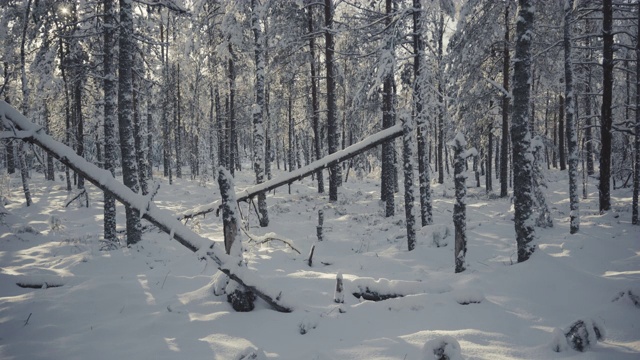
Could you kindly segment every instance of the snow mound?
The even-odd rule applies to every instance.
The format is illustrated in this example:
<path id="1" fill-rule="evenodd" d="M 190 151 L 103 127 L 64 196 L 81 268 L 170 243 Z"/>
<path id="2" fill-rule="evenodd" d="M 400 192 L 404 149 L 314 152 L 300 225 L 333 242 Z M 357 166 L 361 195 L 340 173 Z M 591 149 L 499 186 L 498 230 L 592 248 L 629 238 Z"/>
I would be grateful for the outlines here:
<path id="1" fill-rule="evenodd" d="M 418 237 L 425 240 L 427 245 L 437 247 L 444 247 L 448 245 L 449 241 L 449 237 L 451 233 L 449 226 L 442 224 L 434 224 L 432 225 L 428 225 L 423 227 L 419 230 Z"/>
<path id="2" fill-rule="evenodd" d="M 425 343 L 422 350 L 422 356 L 421 360 L 463 360 L 461 353 L 461 347 L 457 340 L 450 336 L 440 336 Z"/>

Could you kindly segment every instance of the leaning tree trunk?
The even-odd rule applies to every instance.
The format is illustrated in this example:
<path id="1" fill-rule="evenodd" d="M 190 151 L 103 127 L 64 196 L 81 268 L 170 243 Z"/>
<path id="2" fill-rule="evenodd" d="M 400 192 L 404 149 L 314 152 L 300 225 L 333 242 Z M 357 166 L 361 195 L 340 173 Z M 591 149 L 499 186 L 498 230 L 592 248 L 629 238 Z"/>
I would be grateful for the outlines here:
<path id="1" fill-rule="evenodd" d="M 599 208 L 600 212 L 608 211 L 611 207 L 610 194 L 611 161 L 612 137 L 611 131 L 612 127 L 612 109 L 613 69 L 614 65 L 613 58 L 613 34 L 612 29 L 613 17 L 612 0 L 603 0 L 603 21 L 602 25 L 603 37 L 603 58 L 602 62 L 603 72 L 601 119 L 600 129 L 601 135 L 600 169 L 599 180 Z"/>
<path id="2" fill-rule="evenodd" d="M 515 226 L 518 258 L 518 262 L 527 261 L 536 248 L 532 243 L 534 237 L 534 228 L 532 218 L 533 207 L 532 188 L 532 164 L 531 135 L 529 131 L 529 108 L 531 68 L 532 57 L 531 48 L 533 32 L 534 12 L 533 0 L 519 0 L 518 17 L 516 28 L 516 50 L 514 62 L 512 122 L 511 131 L 513 154 L 514 192 Z"/>
<path id="3" fill-rule="evenodd" d="M 133 34 L 133 12 L 131 0 L 120 0 L 120 19 L 119 52 L 118 109 L 118 124 L 120 135 L 121 162 L 124 184 L 136 194 L 139 189 L 137 174 L 137 165 L 132 127 L 133 121 L 133 94 L 132 79 L 133 57 L 134 50 L 132 38 Z M 127 245 L 133 245 L 140 241 L 142 236 L 139 210 L 127 205 L 126 215 Z"/>
<path id="4" fill-rule="evenodd" d="M 256 183 L 259 184 L 264 181 L 264 140 L 263 115 L 263 111 L 265 103 L 264 98 L 264 81 L 265 63 L 264 59 L 263 38 L 259 20 L 258 9 L 256 9 L 256 0 L 252 0 L 252 15 L 251 20 L 254 37 L 256 72 L 256 103 L 253 110 L 254 144 L 253 142 L 254 160 L 254 169 L 256 177 Z M 269 222 L 265 192 L 258 194 L 258 208 L 260 215 L 259 224 L 263 227 L 268 226 Z"/>
<path id="5" fill-rule="evenodd" d="M 564 42 L 565 93 L 566 101 L 565 106 L 568 153 L 569 171 L 570 216 L 570 234 L 578 232 L 580 223 L 579 210 L 578 177 L 578 165 L 579 159 L 576 127 L 574 121 L 574 112 L 573 71 L 571 41 L 571 25 L 574 19 L 573 12 L 573 0 L 566 0 L 565 6 L 564 27 Z"/>

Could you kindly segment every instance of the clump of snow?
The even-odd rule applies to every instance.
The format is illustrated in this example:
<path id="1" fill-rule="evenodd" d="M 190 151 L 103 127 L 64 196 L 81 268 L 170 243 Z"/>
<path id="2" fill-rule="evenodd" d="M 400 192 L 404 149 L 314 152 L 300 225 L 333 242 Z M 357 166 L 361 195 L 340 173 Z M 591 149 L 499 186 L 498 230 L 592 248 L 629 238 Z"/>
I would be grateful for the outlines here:
<path id="1" fill-rule="evenodd" d="M 421 228 L 418 233 L 418 239 L 426 239 L 426 244 L 430 246 L 441 247 L 446 247 L 449 243 L 451 231 L 449 226 L 442 224 L 431 224 L 433 225 L 428 225 Z"/>
<path id="2" fill-rule="evenodd" d="M 466 289 L 458 289 L 453 291 L 453 295 L 457 303 L 462 305 L 477 304 L 482 302 L 485 298 L 483 292 L 478 289 L 468 288 Z"/>
<path id="3" fill-rule="evenodd" d="M 421 360 L 463 360 L 461 353 L 461 348 L 459 342 L 451 336 L 443 335 L 428 341 L 424 345 L 422 351 L 422 356 Z"/>

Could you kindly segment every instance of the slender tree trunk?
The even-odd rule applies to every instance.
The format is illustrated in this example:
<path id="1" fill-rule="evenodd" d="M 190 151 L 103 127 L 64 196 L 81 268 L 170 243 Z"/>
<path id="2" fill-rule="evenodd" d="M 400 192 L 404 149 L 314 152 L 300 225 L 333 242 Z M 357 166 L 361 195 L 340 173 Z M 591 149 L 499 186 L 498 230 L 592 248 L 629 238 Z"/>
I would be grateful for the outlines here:
<path id="1" fill-rule="evenodd" d="M 500 158 L 500 182 L 501 186 L 500 191 L 500 197 L 508 197 L 508 178 L 509 172 L 508 161 L 509 139 L 509 114 L 510 100 L 508 95 L 504 94 L 502 98 L 502 139 Z M 505 28 L 503 50 L 503 88 L 507 91 L 509 91 L 509 73 L 510 61 L 509 44 L 510 40 L 509 31 L 509 12 L 510 2 L 506 2 L 504 17 Z"/>
<path id="2" fill-rule="evenodd" d="M 312 124 L 314 136 L 314 140 L 315 156 L 316 160 L 322 158 L 322 145 L 320 133 L 320 127 L 319 104 L 317 84 L 315 48 L 315 37 L 310 35 L 309 40 L 310 56 L 311 93 L 312 117 Z M 318 193 L 324 193 L 324 182 L 322 170 L 319 170 L 315 175 L 317 181 Z M 313 22 L 313 11 L 311 6 L 307 9 L 308 25 L 308 29 L 309 35 L 314 33 Z"/>
<path id="3" fill-rule="evenodd" d="M 425 226 L 432 223 L 432 212 L 430 183 L 429 164 L 426 149 L 427 117 L 423 106 L 425 94 L 423 88 L 424 75 L 422 71 L 424 64 L 424 45 L 422 35 L 422 16 L 420 0 L 413 0 L 413 40 L 414 60 L 413 64 L 414 76 L 414 90 L 413 94 L 415 123 L 417 128 L 418 157 L 418 161 L 421 219 L 421 226 Z"/>
<path id="4" fill-rule="evenodd" d="M 176 170 L 176 178 L 182 178 L 182 164 L 183 166 L 182 157 L 182 127 L 181 104 L 180 74 L 180 64 L 178 64 L 177 67 L 175 79 L 176 79 L 176 93 L 174 109 L 174 127 L 175 148 Z"/>
<path id="5" fill-rule="evenodd" d="M 52 155 L 47 153 L 46 177 L 47 180 L 51 181 L 55 181 L 55 177 L 54 158 Z M 48 105 L 47 103 L 48 99 L 45 99 L 43 106 L 44 115 L 45 121 L 45 130 L 47 134 L 50 134 L 50 119 Z"/>
<path id="6" fill-rule="evenodd" d="M 381 200 L 385 202 L 385 216 L 390 217 L 395 214 L 394 183 L 393 173 L 394 169 L 393 142 L 391 141 L 386 143 L 382 144 L 382 163 L 381 186 Z M 393 69 L 387 69 L 388 73 L 385 74 L 383 85 L 382 122 L 383 129 L 386 129 L 394 125 L 393 88 Z M 386 12 L 385 23 L 388 28 L 391 23 L 392 11 L 392 0 L 385 0 Z M 387 37 L 384 51 L 391 53 L 394 51 L 392 40 L 389 35 Z"/>
<path id="7" fill-rule="evenodd" d="M 533 0 L 518 0 L 518 19 L 516 27 L 516 49 L 514 65 L 513 103 L 511 132 L 513 153 L 514 191 L 515 226 L 518 258 L 518 262 L 526 261 L 535 250 L 535 246 L 531 243 L 534 238 L 533 203 L 532 174 L 532 158 L 531 139 L 529 131 L 529 107 L 531 68 L 532 57 L 531 52 L 532 37 L 534 18 L 534 7 Z"/>
<path id="8" fill-rule="evenodd" d="M 236 73 L 234 55 L 231 44 L 230 42 L 228 48 L 230 55 L 228 62 L 229 99 L 229 103 L 227 119 L 228 136 L 226 144 L 228 148 L 227 157 L 228 164 L 228 169 L 233 177 L 235 173 L 236 157 L 240 155 L 235 151 L 237 150 L 236 146 L 237 140 L 236 135 L 235 112 Z"/>
<path id="9" fill-rule="evenodd" d="M 22 102 L 22 111 L 24 116 L 29 116 L 29 108 L 30 94 L 26 74 L 25 49 L 26 35 L 29 19 L 31 4 L 31 0 L 28 0 L 26 6 L 22 36 L 20 52 L 22 93 L 23 97 Z M 21 175 L 23 190 L 26 202 L 26 206 L 31 206 L 32 202 L 28 179 L 28 170 L 25 157 L 24 141 L 20 141 L 18 147 L 18 157 Z"/>
<path id="10" fill-rule="evenodd" d="M 120 138 L 121 159 L 124 184 L 136 194 L 139 190 L 137 174 L 137 167 L 132 127 L 133 123 L 133 87 L 132 81 L 133 55 L 134 51 L 132 39 L 133 33 L 133 12 L 131 0 L 119 0 L 120 6 L 119 62 L 118 99 L 118 123 Z M 141 240 L 141 234 L 140 215 L 139 211 L 128 205 L 126 213 L 127 245 L 133 245 Z"/>
<path id="11" fill-rule="evenodd" d="M 564 119 L 565 111 L 565 98 L 561 95 L 559 97 L 559 106 L 558 129 L 558 150 L 559 156 L 560 170 L 562 171 L 566 170 L 565 142 L 565 123 Z"/>
<path id="12" fill-rule="evenodd" d="M 403 132 L 403 158 L 404 180 L 404 192 L 406 225 L 408 250 L 411 251 L 415 248 L 416 244 L 415 223 L 415 218 L 413 208 L 413 204 L 415 199 L 413 190 L 414 182 L 413 175 L 414 171 L 413 156 L 413 140 L 412 135 L 414 130 L 411 117 L 404 113 L 401 116 Z"/>
<path id="13" fill-rule="evenodd" d="M 258 9 L 256 9 L 257 4 L 257 0 L 251 0 L 252 10 L 251 24 L 254 35 L 255 57 L 256 69 L 255 73 L 256 77 L 256 103 L 253 110 L 253 129 L 254 141 L 253 145 L 254 159 L 254 170 L 256 178 L 256 184 L 264 183 L 264 138 L 263 117 L 265 85 L 265 81 L 264 77 L 265 69 L 264 50 L 263 45 L 264 41 L 259 21 Z M 263 227 L 268 226 L 269 222 L 266 199 L 266 194 L 263 192 L 258 195 L 258 208 L 260 215 L 259 224 Z"/>
<path id="14" fill-rule="evenodd" d="M 640 225 L 639 211 L 638 206 L 640 190 L 640 2 L 638 8 L 638 23 L 635 53 L 636 51 L 636 93 L 635 124 L 635 141 L 634 145 L 635 149 L 635 164 L 633 184 L 632 216 L 632 223 L 635 225 Z"/>
<path id="15" fill-rule="evenodd" d="M 103 126 L 104 138 L 104 168 L 115 177 L 115 164 L 116 160 L 115 156 L 117 149 L 115 126 L 116 120 L 114 116 L 117 110 L 117 90 L 115 80 L 115 50 L 114 52 L 116 29 L 116 23 L 114 7 L 114 2 L 111 0 L 103 0 L 104 22 L 103 45 L 103 80 L 104 102 L 104 122 Z M 104 240 L 108 243 L 113 243 L 117 242 L 116 226 L 116 210 L 115 197 L 108 191 L 104 191 L 103 195 L 104 197 Z"/>
<path id="16" fill-rule="evenodd" d="M 466 226 L 466 205 L 465 201 L 466 195 L 466 182 L 465 167 L 467 155 L 465 149 L 467 143 L 462 133 L 458 133 L 454 139 L 447 144 L 454 149 L 454 176 L 456 201 L 454 205 L 453 220 L 455 231 L 455 248 L 454 252 L 455 258 L 455 273 L 463 272 L 466 268 L 466 255 L 467 249 Z"/>
<path id="17" fill-rule="evenodd" d="M 486 193 L 489 194 L 493 191 L 492 186 L 492 169 L 493 147 L 493 126 L 491 123 L 487 132 L 488 136 L 487 151 L 486 164 L 485 185 L 486 189 Z"/>
<path id="18" fill-rule="evenodd" d="M 162 109 L 161 120 L 163 129 L 162 133 L 163 139 L 163 173 L 164 177 L 170 177 L 171 158 L 170 151 L 170 133 L 168 109 L 169 105 L 168 103 L 169 99 L 169 84 L 168 59 L 165 54 L 168 46 L 168 29 L 165 30 L 164 22 L 161 21 L 160 27 L 161 45 L 162 80 L 163 81 L 161 94 L 162 100 Z"/>
<path id="19" fill-rule="evenodd" d="M 336 86 L 334 75 L 334 57 L 333 12 L 333 0 L 325 0 L 325 47 L 326 51 L 325 55 L 326 69 L 327 103 L 327 109 L 328 145 L 329 155 L 338 151 L 339 139 L 337 115 Z M 329 195 L 330 201 L 337 201 L 338 197 L 338 188 L 341 184 L 341 169 L 338 163 L 330 168 Z"/>
<path id="20" fill-rule="evenodd" d="M 576 127 L 574 121 L 574 115 L 575 111 L 574 106 L 575 102 L 573 90 L 573 74 L 571 34 L 571 25 L 574 19 L 573 10 L 573 0 L 566 0 L 565 4 L 564 25 L 564 51 L 565 89 L 566 103 L 565 107 L 566 117 L 567 136 L 569 171 L 569 176 L 570 210 L 570 234 L 578 232 L 580 223 L 579 210 L 578 177 L 578 165 L 579 159 Z"/>
<path id="21" fill-rule="evenodd" d="M 613 33 L 612 29 L 613 15 L 612 0 L 603 0 L 603 21 L 602 25 L 603 37 L 603 82 L 601 116 L 601 125 L 600 123 L 601 137 L 600 168 L 599 185 L 599 207 L 601 213 L 611 209 L 610 191 L 611 165 L 612 134 L 611 133 L 613 119 L 612 114 L 613 66 Z"/>

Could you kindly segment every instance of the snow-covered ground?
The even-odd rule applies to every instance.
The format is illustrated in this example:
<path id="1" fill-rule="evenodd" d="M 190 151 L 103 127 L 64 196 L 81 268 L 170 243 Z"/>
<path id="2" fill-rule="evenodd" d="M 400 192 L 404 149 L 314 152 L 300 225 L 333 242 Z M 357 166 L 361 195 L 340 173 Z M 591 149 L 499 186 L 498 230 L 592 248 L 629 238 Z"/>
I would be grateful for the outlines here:
<path id="1" fill-rule="evenodd" d="M 0 359 L 243 359 L 435 359 L 431 347 L 445 340 L 450 358 L 477 359 L 640 359 L 640 308 L 630 294 L 640 295 L 640 227 L 631 226 L 631 189 L 613 190 L 613 211 L 601 216 L 598 212 L 596 183 L 589 184 L 589 199 L 581 199 L 581 229 L 577 235 L 569 235 L 568 179 L 565 172 L 547 172 L 549 187 L 545 192 L 554 217 L 554 228 L 537 230 L 537 250 L 529 261 L 515 265 L 515 239 L 510 200 L 484 196 L 484 188 L 468 187 L 468 270 L 454 275 L 452 210 L 454 185 L 433 185 L 434 225 L 419 230 L 416 250 L 407 252 L 402 191 L 396 195 L 396 217 L 385 218 L 379 199 L 379 180 L 374 177 L 357 180 L 353 173 L 341 189 L 338 203 L 328 203 L 328 195 L 318 195 L 311 177 L 292 184 L 290 195 L 286 185 L 268 196 L 270 227 L 259 228 L 254 210 L 241 205 L 242 214 L 249 217 L 249 232 L 257 237 L 269 233 L 290 241 L 300 255 L 278 240 L 258 245 L 243 234 L 246 259 L 262 278 L 262 286 L 280 292 L 282 301 L 293 306 L 293 313 L 278 313 L 258 299 L 256 309 L 248 313 L 234 313 L 224 296 L 214 296 L 211 283 L 216 264 L 198 260 L 197 256 L 166 235 L 153 230 L 145 233 L 143 241 L 134 247 L 105 251 L 102 241 L 102 193 L 89 184 L 91 207 L 64 206 L 69 196 L 62 181 L 47 182 L 37 173 L 32 180 L 33 207 L 25 208 L 19 176 L 0 175 L 0 197 L 9 200 L 0 219 Z M 219 198 L 216 184 L 177 179 L 172 186 L 164 181 L 155 200 L 158 206 L 179 214 Z M 551 349 L 558 343 L 558 329 L 563 331 L 577 320 L 593 321 L 606 336 L 585 353 L 569 350 L 557 353 Z M 211 214 L 189 221 L 188 227 L 214 241 L 222 241 L 221 219 Z M 378 302 L 359 299 L 350 294 L 366 290 L 406 295 Z M 333 302 L 337 273 L 344 275 L 344 305 Z M 252 171 L 246 170 L 236 175 L 238 190 L 252 185 Z M 317 213 L 324 209 L 324 242 L 316 242 Z M 21 288 L 15 284 L 49 284 L 47 289 Z M 316 244 L 312 268 L 307 265 L 309 249 Z M 118 213 L 119 228 L 124 228 L 124 209 Z"/>

